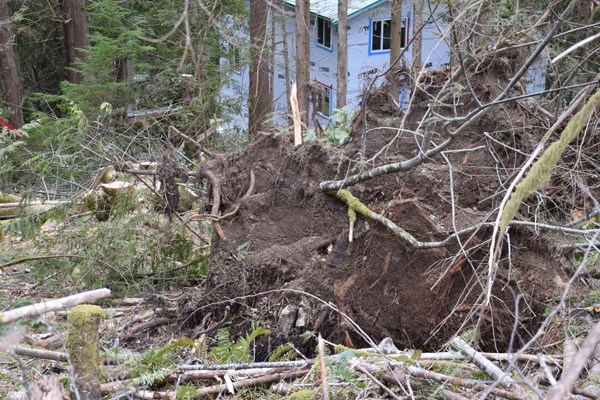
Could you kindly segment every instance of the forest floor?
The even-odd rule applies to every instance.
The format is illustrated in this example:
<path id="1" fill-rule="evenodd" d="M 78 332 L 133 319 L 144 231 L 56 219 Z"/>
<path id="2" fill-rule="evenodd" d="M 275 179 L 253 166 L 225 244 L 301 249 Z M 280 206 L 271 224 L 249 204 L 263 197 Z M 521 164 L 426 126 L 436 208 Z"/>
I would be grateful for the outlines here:
<path id="1" fill-rule="evenodd" d="M 322 181 L 342 178 L 359 170 L 361 124 L 358 124 L 343 147 L 332 147 L 319 141 L 294 147 L 289 134 L 265 134 L 244 150 L 225 155 L 206 167 L 220 177 L 220 210 L 224 215 L 237 208 L 233 216 L 219 221 L 222 235 L 212 231 L 208 274 L 200 284 L 157 293 L 134 293 L 142 299 L 104 303 L 111 317 L 101 327 L 104 348 L 148 366 L 155 355 L 147 353 L 185 336 L 195 341 L 170 348 L 175 353 L 163 367 L 172 373 L 177 365 L 191 364 L 201 351 L 216 358 L 214 348 L 233 356 L 240 338 L 254 331 L 257 336 L 240 351 L 253 361 L 282 360 L 273 353 L 291 352 L 311 359 L 316 356 L 317 335 L 344 348 L 369 348 L 389 337 L 397 348 L 430 352 L 445 351 L 455 336 L 477 326 L 478 339 L 473 344 L 483 352 L 504 354 L 519 349 L 532 338 L 568 288 L 567 309 L 545 327 L 529 352 L 562 357 L 564 338 L 587 332 L 593 320 L 593 306 L 598 299 L 598 282 L 592 273 L 569 283 L 582 253 L 569 245 L 576 239 L 532 226 L 513 227 L 492 290 L 492 300 L 488 307 L 481 306 L 491 228 L 483 227 L 456 243 L 425 250 L 416 249 L 378 222 L 359 216 L 350 233 L 347 205 L 319 188 Z M 460 137 L 450 151 L 405 172 L 380 176 L 353 186 L 350 191 L 371 210 L 386 216 L 422 242 L 441 241 L 454 232 L 488 221 L 502 197 L 501 185 L 520 165 L 544 132 L 537 115 L 524 107 L 507 105 L 479 121 Z M 369 98 L 368 124 L 381 127 L 368 133 L 365 168 L 409 159 L 419 152 L 414 135 L 424 111 L 417 102 L 410 118 L 403 122 L 404 132 L 396 129 L 403 117 L 403 111 L 388 107 L 385 96 L 378 92 Z M 1 302 L 8 308 L 16 308 L 23 299 L 33 302 L 71 292 L 67 283 L 58 292 L 52 271 L 33 277 L 25 263 L 2 269 Z M 23 365 L 4 355 L 0 362 L 0 393 L 8 393 L 22 386 L 22 368 L 32 382 L 47 374 L 67 375 L 66 365 L 58 361 L 26 361 Z M 63 351 L 64 313 L 58 312 L 23 324 L 18 341 L 56 351 Z M 580 205 L 577 200 L 567 205 L 564 193 L 552 187 L 545 192 L 544 213 L 538 214 L 539 203 L 532 201 L 522 208 L 518 219 L 527 220 L 543 214 L 546 222 L 569 222 L 570 209 Z M 344 368 L 333 371 L 332 387 L 347 398 L 371 398 L 389 395 L 367 375 L 362 385 L 344 375 Z M 153 388 L 166 396 L 174 382 L 148 367 L 144 382 L 137 381 L 137 387 Z M 31 243 L 7 236 L 2 244 L 5 260 Z M 450 390 L 451 384 L 432 385 L 414 380 L 416 390 L 426 396 Z M 474 378 L 481 370 L 464 361 L 457 376 Z M 114 367 L 104 381 L 114 381 L 117 375 L 133 371 L 129 362 L 121 361 L 125 371 Z M 484 76 L 478 82 L 477 91 L 491 95 L 495 86 Z M 241 391 L 238 398 L 259 396 L 256 392 Z M 589 268 L 597 268 L 598 255 L 591 256 Z M 319 373 L 305 383 L 320 385 Z M 269 334 L 258 334 L 257 327 L 268 329 Z"/>

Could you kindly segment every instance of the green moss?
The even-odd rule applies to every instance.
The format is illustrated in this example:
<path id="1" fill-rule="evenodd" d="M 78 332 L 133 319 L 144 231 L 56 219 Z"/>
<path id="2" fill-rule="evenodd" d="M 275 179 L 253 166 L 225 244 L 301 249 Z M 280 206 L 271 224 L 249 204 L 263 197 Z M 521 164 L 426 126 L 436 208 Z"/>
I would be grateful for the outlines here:
<path id="1" fill-rule="evenodd" d="M 357 217 L 356 212 L 353 208 L 349 207 L 348 209 L 348 213 L 349 221 L 351 222 L 355 222 Z"/>
<path id="2" fill-rule="evenodd" d="M 100 380 L 99 382 L 101 361 L 100 356 L 100 337 L 98 333 L 100 322 L 107 317 L 106 312 L 100 307 L 93 305 L 80 305 L 73 308 L 67 318 L 69 326 L 65 343 L 69 354 L 70 361 L 73 367 L 76 378 L 76 384 L 81 394 L 86 398 L 100 398 Z"/>
<path id="3" fill-rule="evenodd" d="M 503 235 L 508 225 L 512 220 L 517 212 L 523 200 L 537 190 L 547 185 L 552 173 L 555 169 L 558 161 L 570 142 L 576 137 L 586 124 L 588 120 L 600 102 L 600 90 L 598 90 L 579 111 L 573 116 L 564 129 L 558 141 L 549 146 L 533 165 L 527 175 L 516 187 L 509 200 L 505 206 L 501 216 L 500 229 L 500 235 Z M 553 131 L 551 130 L 546 133 L 545 137 Z"/>
<path id="4" fill-rule="evenodd" d="M 0 203 L 8 203 L 21 202 L 22 198 L 18 196 L 10 194 L 0 192 Z"/>
<path id="5" fill-rule="evenodd" d="M 349 350 L 353 353 L 354 357 L 382 357 L 380 353 L 372 352 L 361 350 L 351 349 L 345 346 L 341 345 L 336 345 L 334 348 L 334 353 L 339 354 Z M 397 355 L 388 355 L 385 357 L 395 361 L 414 364 L 418 356 L 414 357 L 409 354 L 401 354 Z M 418 351 L 420 355 L 420 351 L 416 350 Z"/>
<path id="6" fill-rule="evenodd" d="M 303 389 L 289 395 L 289 399 L 292 400 L 315 400 L 318 398 L 318 394 L 316 390 L 312 389 Z"/>
<path id="7" fill-rule="evenodd" d="M 90 323 L 94 323 L 95 325 L 99 325 L 99 322 L 107 317 L 106 313 L 101 307 L 94 305 L 89 305 L 85 304 L 83 305 L 79 305 L 73 308 L 69 314 L 67 318 L 69 323 L 75 326 L 87 325 Z"/>
<path id="8" fill-rule="evenodd" d="M 351 194 L 349 190 L 345 189 L 341 189 L 333 194 L 347 205 L 347 206 L 355 212 L 370 218 L 374 211 L 372 211 Z"/>

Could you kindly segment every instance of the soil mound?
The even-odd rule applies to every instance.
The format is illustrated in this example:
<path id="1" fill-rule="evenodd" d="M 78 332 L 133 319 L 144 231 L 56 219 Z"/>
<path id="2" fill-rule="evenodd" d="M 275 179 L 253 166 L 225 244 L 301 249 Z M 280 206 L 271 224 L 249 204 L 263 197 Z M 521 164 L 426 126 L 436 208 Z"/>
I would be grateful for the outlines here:
<path id="1" fill-rule="evenodd" d="M 490 233 L 484 228 L 461 243 L 468 252 L 461 253 L 459 244 L 428 250 L 416 250 L 378 223 L 359 218 L 354 229 L 354 241 L 348 242 L 349 225 L 346 205 L 318 188 L 321 181 L 342 176 L 354 167 L 346 161 L 336 162 L 320 144 L 308 144 L 295 148 L 287 136 L 263 136 L 246 150 L 227 157 L 223 162 L 221 179 L 222 211 L 226 210 L 243 196 L 249 185 L 251 170 L 257 178 L 254 194 L 244 199 L 235 218 L 221 222 L 225 240 L 213 234 L 209 276 L 199 298 L 188 302 L 185 314 L 196 333 L 207 332 L 233 316 L 232 334 L 243 334 L 257 324 L 270 329 L 272 333 L 261 345 L 258 356 L 267 356 L 277 344 L 292 342 L 306 350 L 314 344 L 301 335 L 307 331 L 318 332 L 333 341 L 351 346 L 364 345 L 364 339 L 342 313 L 346 315 L 376 341 L 390 336 L 399 347 L 437 349 L 473 317 L 469 313 L 482 291 L 478 274 L 486 267 L 480 247 Z M 453 194 L 457 198 L 455 219 L 451 215 L 449 175 L 445 159 L 431 161 L 400 175 L 386 175 L 354 186 L 351 191 L 372 210 L 388 217 L 421 241 L 442 240 L 455 230 L 471 226 L 483 219 L 493 200 L 495 175 L 485 169 L 494 167 L 494 157 L 483 151 L 449 156 L 454 169 Z M 481 328 L 483 347 L 494 351 L 506 349 L 512 328 L 516 294 L 525 293 L 527 302 L 520 312 L 522 321 L 537 322 L 547 299 L 558 293 L 566 279 L 562 270 L 550 257 L 550 253 L 526 250 L 541 239 L 532 231 L 521 229 L 514 239 L 524 250 L 515 256 L 510 267 L 523 273 L 518 277 L 504 265 L 494 291 L 494 303 Z M 373 157 L 394 132 L 384 131 L 369 140 L 368 157 Z M 400 159 L 410 156 L 400 139 L 385 155 L 385 159 Z M 486 139 L 475 133 L 481 125 L 464 137 L 464 145 L 475 146 Z M 340 160 L 356 159 L 356 145 L 350 143 Z"/>

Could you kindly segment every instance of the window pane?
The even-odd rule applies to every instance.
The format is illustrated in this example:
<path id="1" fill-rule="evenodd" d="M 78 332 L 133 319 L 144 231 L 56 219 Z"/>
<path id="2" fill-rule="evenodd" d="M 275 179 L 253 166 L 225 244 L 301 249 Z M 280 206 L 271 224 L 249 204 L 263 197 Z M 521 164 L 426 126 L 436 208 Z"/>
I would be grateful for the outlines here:
<path id="1" fill-rule="evenodd" d="M 317 43 L 322 44 L 323 44 L 323 23 L 324 21 L 319 17 L 318 16 L 316 20 L 317 24 Z"/>
<path id="2" fill-rule="evenodd" d="M 324 46 L 328 48 L 331 48 L 331 22 L 329 21 L 324 21 Z"/>
<path id="3" fill-rule="evenodd" d="M 400 47 L 403 48 L 406 46 L 406 28 L 403 26 L 401 29 L 401 42 Z"/>
<path id="4" fill-rule="evenodd" d="M 372 51 L 381 50 L 381 25 L 382 25 L 381 21 L 373 21 L 372 26 Z"/>
<path id="5" fill-rule="evenodd" d="M 382 46 L 382 50 L 388 50 L 392 47 L 390 46 L 391 42 L 391 20 L 387 20 L 382 22 L 383 26 L 383 35 Z"/>

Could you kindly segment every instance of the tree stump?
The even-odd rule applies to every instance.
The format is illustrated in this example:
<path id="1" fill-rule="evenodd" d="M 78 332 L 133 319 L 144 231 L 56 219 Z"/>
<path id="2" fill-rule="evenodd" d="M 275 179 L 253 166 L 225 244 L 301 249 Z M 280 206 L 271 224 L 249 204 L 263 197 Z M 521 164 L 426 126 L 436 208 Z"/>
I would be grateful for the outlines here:
<path id="1" fill-rule="evenodd" d="M 101 400 L 100 381 L 100 367 L 101 363 L 99 351 L 100 345 L 99 326 L 102 319 L 106 318 L 106 313 L 102 308 L 94 305 L 80 305 L 73 308 L 69 314 L 68 319 L 69 325 L 66 342 L 66 346 L 68 351 L 71 364 L 73 368 L 75 379 L 75 386 L 79 393 L 79 398 L 73 393 L 70 394 L 72 399 L 78 398 L 81 400 Z"/>

